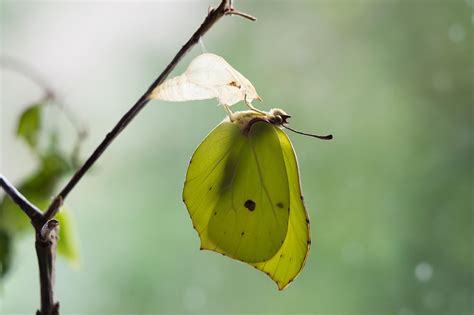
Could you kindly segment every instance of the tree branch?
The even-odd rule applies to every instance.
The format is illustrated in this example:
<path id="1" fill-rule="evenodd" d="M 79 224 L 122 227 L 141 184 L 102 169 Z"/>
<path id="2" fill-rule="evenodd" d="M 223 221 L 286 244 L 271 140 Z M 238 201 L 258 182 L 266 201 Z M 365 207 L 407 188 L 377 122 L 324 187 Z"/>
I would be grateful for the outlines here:
<path id="1" fill-rule="evenodd" d="M 150 96 L 153 90 L 164 81 L 180 61 L 208 30 L 222 17 L 226 15 L 236 15 L 244 17 L 251 20 L 256 20 L 251 16 L 234 9 L 230 0 L 222 0 L 219 6 L 215 9 L 211 9 L 201 25 L 179 51 L 168 65 L 142 96 L 138 100 L 132 107 L 119 121 L 111 131 L 107 134 L 105 138 L 81 167 L 77 171 L 53 201 L 46 212 L 44 216 L 46 220 L 52 219 L 57 212 L 62 202 L 90 168 L 104 152 L 113 141 L 133 119 L 147 104 L 150 100 Z"/>
<path id="2" fill-rule="evenodd" d="M 54 298 L 55 270 L 55 264 L 57 244 L 59 232 L 59 222 L 55 219 L 48 221 L 36 235 L 36 239 L 35 246 L 37 254 L 40 277 L 40 286 L 41 308 L 37 311 L 37 315 L 59 315 L 59 302 L 56 302 Z"/>
<path id="3" fill-rule="evenodd" d="M 0 185 L 15 204 L 17 204 L 21 209 L 30 219 L 35 228 L 38 228 L 43 220 L 43 216 L 41 212 L 37 207 L 27 200 L 27 198 L 22 195 L 1 173 L 0 175 Z"/>

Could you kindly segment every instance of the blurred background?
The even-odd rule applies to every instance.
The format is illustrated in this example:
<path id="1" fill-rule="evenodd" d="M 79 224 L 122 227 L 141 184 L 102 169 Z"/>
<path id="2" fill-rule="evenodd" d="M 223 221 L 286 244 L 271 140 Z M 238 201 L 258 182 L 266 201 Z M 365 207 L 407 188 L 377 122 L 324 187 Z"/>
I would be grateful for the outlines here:
<path id="1" fill-rule="evenodd" d="M 189 313 L 268 313 L 365 314 L 473 314 L 473 284 L 473 38 L 473 0 L 394 1 L 393 0 L 312 1 L 235 1 L 236 8 L 259 17 L 255 23 L 236 17 L 224 17 L 203 39 L 206 51 L 218 54 L 251 80 L 265 101 L 257 106 L 264 110 L 279 106 L 292 115 L 291 127 L 309 132 L 334 134 L 336 140 L 324 142 L 290 133 L 299 161 L 305 200 L 310 215 L 313 243 L 309 259 L 301 275 L 282 293 L 263 273 L 214 253 L 199 251 L 199 240 L 180 196 L 189 157 L 208 132 L 226 116 L 215 100 L 185 103 L 151 102 L 111 146 L 66 200 L 78 237 L 80 265 L 77 269 L 60 257 L 57 263 L 57 296 L 64 314 Z M 84 160 L 158 75 L 202 21 L 209 7 L 219 1 L 96 2 L 92 1 L 0 1 L 1 56 L 12 56 L 28 63 L 40 72 L 89 132 L 80 155 Z M 38 161 L 25 144 L 14 136 L 18 117 L 27 105 L 41 97 L 42 89 L 14 71 L 1 69 L 0 172 L 17 184 L 37 169 Z M 38 272 L 32 232 L 16 240 L 11 268 L 0 284 L 0 314 L 32 313 L 39 305 Z M 70 151 L 76 132 L 58 111 L 49 109 L 43 119 L 43 127 L 60 129 L 60 148 Z M 197 45 L 173 73 L 180 74 L 202 49 Z"/>

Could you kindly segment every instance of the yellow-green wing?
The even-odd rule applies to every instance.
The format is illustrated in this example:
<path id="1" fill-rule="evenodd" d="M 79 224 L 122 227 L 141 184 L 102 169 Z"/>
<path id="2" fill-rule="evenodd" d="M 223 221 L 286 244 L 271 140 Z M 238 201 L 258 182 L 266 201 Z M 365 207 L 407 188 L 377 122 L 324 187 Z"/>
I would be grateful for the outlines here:
<path id="1" fill-rule="evenodd" d="M 264 122 L 258 122 L 252 125 L 248 135 L 244 135 L 237 124 L 224 122 L 214 129 L 196 150 L 191 160 L 187 173 L 183 196 L 194 225 L 201 239 L 201 248 L 215 251 L 244 262 L 251 263 L 265 261 L 274 256 L 285 240 L 288 227 L 290 197 L 285 163 L 278 134 L 273 126 Z"/>
<path id="2" fill-rule="evenodd" d="M 296 156 L 291 143 L 286 134 L 276 127 L 285 161 L 288 176 L 290 192 L 290 210 L 289 225 L 287 235 L 284 244 L 274 257 L 265 262 L 251 264 L 265 273 L 276 282 L 280 290 L 284 289 L 301 271 L 305 263 L 310 247 L 309 219 L 304 205 L 300 183 L 299 173 Z"/>

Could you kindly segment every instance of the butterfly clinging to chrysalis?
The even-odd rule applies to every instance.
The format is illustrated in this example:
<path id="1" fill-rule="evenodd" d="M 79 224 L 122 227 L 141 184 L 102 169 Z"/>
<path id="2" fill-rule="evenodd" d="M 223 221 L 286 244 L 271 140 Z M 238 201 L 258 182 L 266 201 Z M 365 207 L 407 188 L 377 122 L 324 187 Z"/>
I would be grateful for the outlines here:
<path id="1" fill-rule="evenodd" d="M 282 109 L 273 109 L 268 113 L 254 108 L 250 102 L 254 99 L 259 99 L 255 89 L 250 82 L 220 57 L 212 54 L 203 54 L 194 59 L 184 74 L 166 81 L 153 92 L 154 99 L 177 101 L 217 98 L 227 111 L 228 117 L 209 133 L 193 154 L 187 171 L 183 194 L 183 198 L 201 242 L 201 249 L 214 251 L 248 264 L 265 273 L 276 282 L 280 290 L 284 289 L 302 270 L 310 248 L 309 218 L 303 202 L 297 160 L 292 144 L 282 128 L 298 132 L 286 126 L 290 117 Z M 228 107 L 242 99 L 252 110 L 232 113 Z M 323 139 L 330 139 L 333 137 L 310 135 Z"/>

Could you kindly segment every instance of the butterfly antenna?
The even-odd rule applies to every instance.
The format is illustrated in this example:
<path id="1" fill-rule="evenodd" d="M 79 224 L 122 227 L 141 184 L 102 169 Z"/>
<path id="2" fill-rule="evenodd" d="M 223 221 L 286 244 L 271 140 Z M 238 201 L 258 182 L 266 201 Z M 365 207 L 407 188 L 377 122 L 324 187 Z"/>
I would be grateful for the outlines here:
<path id="1" fill-rule="evenodd" d="M 303 135 L 308 136 L 314 137 L 323 140 L 329 140 L 333 139 L 333 138 L 332 134 L 327 135 L 323 136 L 312 134 L 306 133 L 299 131 L 293 129 L 285 125 L 281 125 L 285 128 L 295 133 Z"/>

